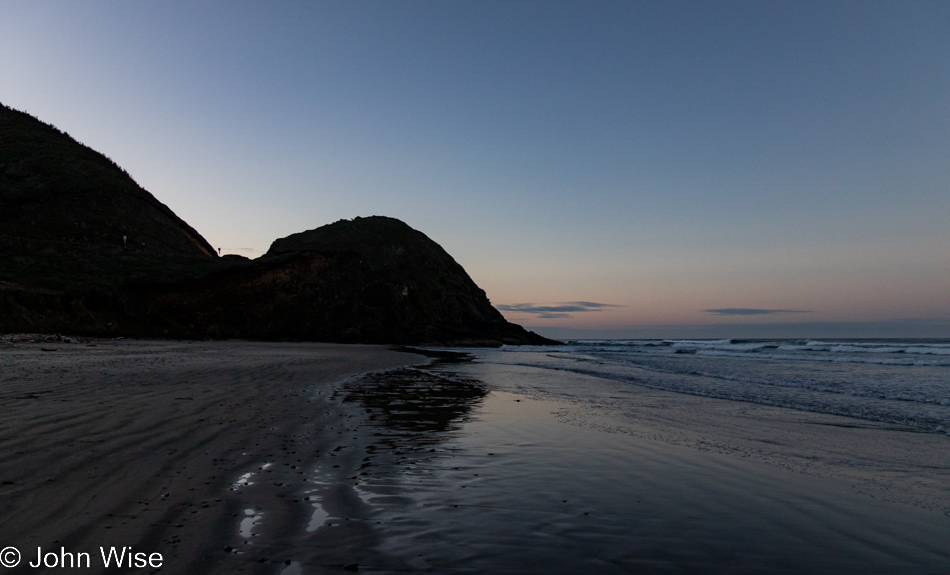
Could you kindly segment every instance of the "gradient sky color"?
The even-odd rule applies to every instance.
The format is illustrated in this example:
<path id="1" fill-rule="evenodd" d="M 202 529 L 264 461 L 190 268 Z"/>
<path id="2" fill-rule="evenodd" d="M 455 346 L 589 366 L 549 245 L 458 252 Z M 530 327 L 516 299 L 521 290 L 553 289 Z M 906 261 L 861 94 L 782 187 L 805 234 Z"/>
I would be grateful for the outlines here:
<path id="1" fill-rule="evenodd" d="M 555 336 L 694 337 L 950 336 L 950 2 L 725 1 L 589 2 L 528 1 L 140 2 L 0 1 L 0 101 L 53 124 L 111 158 L 224 252 L 260 256 L 274 239 L 345 218 L 377 214 L 398 217 L 433 238 L 459 261 L 509 319 Z"/>

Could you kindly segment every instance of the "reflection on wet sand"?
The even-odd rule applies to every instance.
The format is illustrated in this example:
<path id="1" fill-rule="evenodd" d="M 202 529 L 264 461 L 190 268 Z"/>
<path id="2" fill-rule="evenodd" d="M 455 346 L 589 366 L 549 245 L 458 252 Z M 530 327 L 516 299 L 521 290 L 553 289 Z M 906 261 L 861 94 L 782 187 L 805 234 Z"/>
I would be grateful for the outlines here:
<path id="1" fill-rule="evenodd" d="M 946 558 L 932 515 L 880 503 L 852 494 L 842 482 L 794 475 L 758 464 L 612 432 L 622 421 L 607 419 L 598 427 L 565 423 L 565 411 L 581 417 L 585 404 L 569 398 L 532 397 L 508 391 L 515 381 L 529 389 L 546 390 L 560 377 L 562 387 L 595 396 L 597 381 L 577 375 L 480 362 L 443 363 L 370 375 L 340 388 L 342 405 L 361 409 L 361 445 L 339 452 L 354 455 L 347 480 L 331 473 L 316 481 L 313 498 L 329 519 L 311 534 L 326 545 L 339 540 L 359 546 L 359 571 L 458 573 L 631 573 L 726 572 L 733 573 L 878 572 L 945 573 Z M 916 533 L 913 526 L 929 524 L 932 528 Z"/>
<path id="2" fill-rule="evenodd" d="M 344 402 L 360 404 L 368 414 L 370 422 L 379 428 L 380 435 L 391 439 L 383 444 L 399 445 L 409 448 L 443 442 L 446 438 L 445 432 L 456 431 L 475 407 L 482 402 L 487 394 L 484 384 L 474 378 L 462 376 L 447 369 L 453 364 L 471 361 L 460 355 L 456 360 L 441 359 L 428 366 L 403 368 L 380 373 L 370 374 L 344 388 Z"/>
<path id="3" fill-rule="evenodd" d="M 309 476 L 305 501 L 311 507 L 305 532 L 324 557 L 329 547 L 343 540 L 361 542 L 360 569 L 406 569 L 411 564 L 389 552 L 381 552 L 382 543 L 408 523 L 414 523 L 420 502 L 434 492 L 442 492 L 444 479 L 436 475 L 440 460 L 453 457 L 455 450 L 448 445 L 488 395 L 487 387 L 478 379 L 458 373 L 453 367 L 471 361 L 465 354 L 434 352 L 435 360 L 428 365 L 377 372 L 343 383 L 335 395 L 343 409 L 358 408 L 351 416 L 359 421 L 359 434 L 329 450 Z"/>

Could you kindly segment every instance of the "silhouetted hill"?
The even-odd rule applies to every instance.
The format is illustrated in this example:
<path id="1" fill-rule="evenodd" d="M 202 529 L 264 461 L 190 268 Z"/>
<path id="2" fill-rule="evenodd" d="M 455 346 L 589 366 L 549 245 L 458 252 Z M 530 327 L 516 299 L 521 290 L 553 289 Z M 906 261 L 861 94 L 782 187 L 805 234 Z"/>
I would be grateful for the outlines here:
<path id="1" fill-rule="evenodd" d="M 238 257 L 218 258 L 206 240 L 108 158 L 33 117 L 0 105 L 0 331 L 64 332 L 89 335 L 279 339 L 373 343 L 482 345 L 555 343 L 507 322 L 460 266 L 437 243 L 398 220 L 378 216 L 342 221 L 275 241 L 266 255 L 256 261 Z"/>
<path id="2" fill-rule="evenodd" d="M 105 156 L 77 142 L 67 134 L 25 113 L 0 105 L 0 246 L 4 259 L 0 272 L 0 281 L 59 289 L 72 288 L 90 283 L 111 286 L 131 279 L 192 276 L 195 272 L 190 267 L 207 265 L 215 258 L 213 249 L 204 238 Z"/>
<path id="3" fill-rule="evenodd" d="M 376 216 L 342 221 L 275 241 L 265 256 L 246 265 L 236 266 L 193 283 L 149 293 L 150 313 L 159 318 L 173 317 L 171 310 L 186 310 L 187 325 L 168 325 L 172 332 L 193 330 L 214 336 L 262 339 L 295 339 L 339 342 L 478 345 L 555 343 L 506 321 L 459 264 L 436 243 L 418 231 L 393 218 Z"/>
<path id="4" fill-rule="evenodd" d="M 215 252 L 205 239 L 147 191 L 141 188 L 130 176 L 107 157 L 77 142 L 67 134 L 24 113 L 0 105 L 0 234 L 41 240 L 93 244 L 137 251 L 141 249 L 172 255 L 195 256 L 212 256 Z"/>

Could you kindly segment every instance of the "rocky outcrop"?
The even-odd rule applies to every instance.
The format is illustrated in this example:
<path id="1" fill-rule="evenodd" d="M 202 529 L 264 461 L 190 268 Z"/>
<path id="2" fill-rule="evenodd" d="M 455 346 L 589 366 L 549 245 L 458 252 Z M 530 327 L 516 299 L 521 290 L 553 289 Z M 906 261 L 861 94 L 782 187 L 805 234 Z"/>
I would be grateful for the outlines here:
<path id="1" fill-rule="evenodd" d="M 435 242 L 397 219 L 376 216 L 342 221 L 275 241 L 264 257 L 187 284 L 151 291 L 145 296 L 153 324 L 161 318 L 187 318 L 187 324 L 165 325 L 170 333 L 193 331 L 211 336 L 263 339 L 293 339 L 338 342 L 479 345 L 556 343 L 506 321 L 459 264 Z"/>
<path id="2" fill-rule="evenodd" d="M 0 105 L 0 235 L 40 241 L 101 246 L 134 255 L 143 251 L 167 256 L 212 257 L 215 251 L 204 238 L 148 192 L 140 187 L 130 176 L 107 157 L 77 142 L 67 134 L 24 113 Z"/>
<path id="3" fill-rule="evenodd" d="M 266 255 L 254 261 L 234 256 L 219 258 L 205 239 L 106 157 L 76 142 L 70 136 L 26 114 L 0 106 L 0 332 L 36 332 L 145 337 L 234 338 L 369 343 L 480 345 L 555 343 L 506 321 L 462 268 L 437 243 L 398 220 L 378 216 L 342 221 L 275 241 Z"/>

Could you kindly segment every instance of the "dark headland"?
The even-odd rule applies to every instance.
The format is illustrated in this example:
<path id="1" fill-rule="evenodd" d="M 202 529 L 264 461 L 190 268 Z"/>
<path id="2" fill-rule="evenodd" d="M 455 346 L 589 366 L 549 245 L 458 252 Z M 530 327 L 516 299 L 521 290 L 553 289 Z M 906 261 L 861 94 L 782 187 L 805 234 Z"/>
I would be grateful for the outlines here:
<path id="1" fill-rule="evenodd" d="M 435 242 L 397 219 L 378 216 L 345 220 L 276 240 L 264 256 L 253 261 L 237 256 L 220 257 L 200 234 L 139 185 L 109 158 L 79 143 L 69 135 L 25 113 L 0 105 L 0 332 L 36 332 L 150 338 L 230 338 L 388 344 L 475 345 L 528 344 L 558 344 L 505 320 L 462 267 Z"/>

